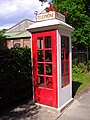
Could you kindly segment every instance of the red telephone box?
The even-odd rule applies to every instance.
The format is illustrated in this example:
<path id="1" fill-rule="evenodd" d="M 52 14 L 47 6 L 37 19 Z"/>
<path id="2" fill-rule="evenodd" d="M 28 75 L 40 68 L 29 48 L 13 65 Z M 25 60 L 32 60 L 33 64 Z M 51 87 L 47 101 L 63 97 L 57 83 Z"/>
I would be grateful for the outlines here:
<path id="1" fill-rule="evenodd" d="M 71 33 L 74 29 L 72 27 L 65 23 L 64 16 L 59 13 L 57 13 L 54 11 L 46 13 L 38 15 L 40 16 L 37 15 L 37 22 L 29 26 L 28 31 L 30 31 L 32 34 L 32 60 L 33 76 L 32 80 L 33 78 L 34 87 L 33 85 L 34 91 L 34 101 L 41 104 L 54 107 L 56 108 L 60 108 L 60 109 L 72 100 L 72 90 L 71 63 Z M 43 20 L 47 14 L 51 17 L 49 18 L 45 18 L 47 19 Z M 57 14 L 60 14 L 59 19 L 57 18 Z M 41 21 L 40 19 L 41 17 Z"/>

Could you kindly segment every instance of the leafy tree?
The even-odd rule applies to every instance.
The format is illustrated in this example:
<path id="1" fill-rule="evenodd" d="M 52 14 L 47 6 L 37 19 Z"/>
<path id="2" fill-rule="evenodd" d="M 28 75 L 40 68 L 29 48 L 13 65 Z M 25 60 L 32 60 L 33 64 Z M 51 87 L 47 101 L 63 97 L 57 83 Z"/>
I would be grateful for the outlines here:
<path id="1" fill-rule="evenodd" d="M 58 9 L 61 13 L 63 13 L 67 15 L 66 18 L 66 22 L 71 25 L 75 28 L 75 30 L 72 35 L 73 41 L 72 41 L 74 45 L 79 46 L 83 45 L 81 46 L 85 47 L 90 46 L 89 43 L 90 45 L 90 40 L 89 42 L 90 38 L 90 19 L 87 7 L 89 4 L 87 1 L 88 0 L 79 0 L 81 1 L 77 0 L 56 0 L 56 5 Z"/>
<path id="2" fill-rule="evenodd" d="M 66 22 L 75 28 L 75 30 L 72 35 L 72 40 L 73 40 L 72 42 L 75 47 L 76 44 L 76 46 L 80 48 L 80 47 L 84 48 L 83 47 L 85 48 L 90 47 L 89 43 L 90 45 L 90 0 L 79 0 L 81 1 L 77 0 L 52 0 L 52 4 L 54 1 L 54 5 L 55 3 L 59 11 L 65 15 L 66 15 Z M 38 0 L 42 2 L 46 2 L 48 0 Z"/>
<path id="3" fill-rule="evenodd" d="M 87 0 L 86 6 L 87 14 L 90 18 L 90 0 Z"/>
<path id="4" fill-rule="evenodd" d="M 0 49 L 2 49 L 6 47 L 6 36 L 4 35 L 5 31 L 4 29 L 2 30 L 0 30 Z"/>

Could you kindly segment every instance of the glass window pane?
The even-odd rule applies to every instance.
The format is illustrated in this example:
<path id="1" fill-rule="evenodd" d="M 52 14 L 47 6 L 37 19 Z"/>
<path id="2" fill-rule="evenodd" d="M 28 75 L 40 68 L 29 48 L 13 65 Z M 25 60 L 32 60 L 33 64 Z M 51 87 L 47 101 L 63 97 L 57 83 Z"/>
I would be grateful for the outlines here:
<path id="1" fill-rule="evenodd" d="M 62 87 L 63 87 L 68 84 L 69 79 L 68 74 L 69 76 L 69 37 L 63 36 L 61 36 L 61 68 L 62 72 L 61 70 L 62 76 Z"/>
<path id="2" fill-rule="evenodd" d="M 46 50 L 45 53 L 45 61 L 47 62 L 51 62 L 52 60 L 52 51 L 50 50 Z"/>
<path id="3" fill-rule="evenodd" d="M 63 88 L 64 86 L 64 75 L 62 73 L 62 77 L 61 84 Z"/>
<path id="4" fill-rule="evenodd" d="M 64 60 L 64 50 L 61 50 L 61 59 Z"/>
<path id="5" fill-rule="evenodd" d="M 47 64 L 46 67 L 46 75 L 52 75 L 52 64 Z"/>
<path id="6" fill-rule="evenodd" d="M 43 49 L 44 48 L 43 43 L 43 39 L 44 38 L 40 37 L 38 38 L 37 39 L 37 48 L 39 49 Z"/>
<path id="7" fill-rule="evenodd" d="M 69 57 L 69 50 L 67 48 L 66 53 L 66 59 L 70 58 Z"/>
<path id="8" fill-rule="evenodd" d="M 62 70 L 62 75 L 64 72 L 64 62 L 62 62 L 61 66 Z"/>
<path id="9" fill-rule="evenodd" d="M 44 77 L 42 76 L 38 76 L 38 86 L 40 87 L 44 87 Z"/>
<path id="10" fill-rule="evenodd" d="M 70 38 L 66 37 L 66 45 L 65 45 L 68 50 L 69 47 L 69 39 Z"/>
<path id="11" fill-rule="evenodd" d="M 52 77 L 46 77 L 46 87 L 52 89 L 53 87 L 53 81 Z"/>
<path id="12" fill-rule="evenodd" d="M 14 48 L 20 48 L 21 44 L 19 43 L 15 43 L 14 46 Z"/>
<path id="13" fill-rule="evenodd" d="M 38 60 L 39 62 L 43 62 L 44 60 L 44 54 L 43 50 L 38 50 Z"/>
<path id="14" fill-rule="evenodd" d="M 69 77 L 67 73 L 66 76 L 66 84 L 68 84 L 69 83 L 68 78 Z"/>
<path id="15" fill-rule="evenodd" d="M 51 36 L 47 36 L 46 38 L 45 36 L 45 48 L 51 48 L 52 47 L 51 44 Z"/>
<path id="16" fill-rule="evenodd" d="M 64 48 L 65 44 L 64 39 L 64 37 L 61 37 L 61 48 Z"/>
<path id="17" fill-rule="evenodd" d="M 44 75 L 44 64 L 38 64 L 38 74 L 40 74 Z"/>
<path id="18" fill-rule="evenodd" d="M 68 61 L 66 61 L 66 72 L 70 72 L 68 70 L 68 65 L 69 67 Z"/>

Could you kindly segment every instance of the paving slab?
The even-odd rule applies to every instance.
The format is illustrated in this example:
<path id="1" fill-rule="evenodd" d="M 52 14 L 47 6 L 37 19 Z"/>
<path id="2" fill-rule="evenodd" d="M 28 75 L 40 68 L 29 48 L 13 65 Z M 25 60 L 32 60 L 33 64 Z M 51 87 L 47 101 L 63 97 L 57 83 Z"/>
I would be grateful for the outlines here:
<path id="1" fill-rule="evenodd" d="M 64 112 L 59 118 L 56 119 L 59 120 L 90 120 L 90 91 L 88 91 L 88 92 L 84 94 L 79 98 L 73 102 L 71 106 L 65 111 Z"/>

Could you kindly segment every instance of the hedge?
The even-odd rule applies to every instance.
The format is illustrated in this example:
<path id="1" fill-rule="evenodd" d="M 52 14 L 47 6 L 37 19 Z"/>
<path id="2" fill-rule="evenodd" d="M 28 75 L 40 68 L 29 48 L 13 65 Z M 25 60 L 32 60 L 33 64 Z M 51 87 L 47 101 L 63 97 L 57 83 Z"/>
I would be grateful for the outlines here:
<path id="1" fill-rule="evenodd" d="M 12 49 L 0 50 L 0 108 L 9 106 L 18 102 L 22 101 L 26 99 L 32 99 L 32 88 L 31 71 L 31 50 L 28 48 L 19 48 L 17 49 Z"/>

